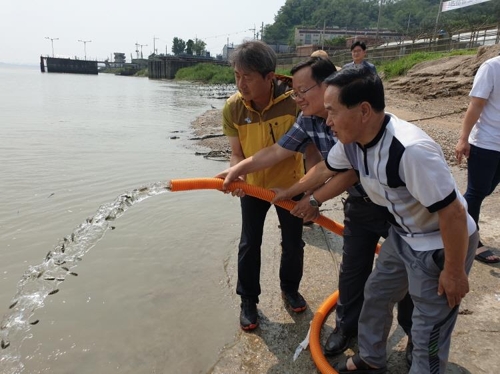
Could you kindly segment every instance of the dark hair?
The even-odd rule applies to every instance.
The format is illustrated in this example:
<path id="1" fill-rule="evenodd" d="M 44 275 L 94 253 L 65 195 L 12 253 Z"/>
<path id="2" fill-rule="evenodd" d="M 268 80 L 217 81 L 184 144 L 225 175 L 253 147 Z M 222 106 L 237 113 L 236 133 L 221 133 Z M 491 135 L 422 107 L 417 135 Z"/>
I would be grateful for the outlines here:
<path id="1" fill-rule="evenodd" d="M 269 72 L 274 72 L 276 68 L 277 58 L 275 53 L 271 47 L 263 42 L 257 40 L 246 42 L 238 46 L 231 55 L 230 59 L 231 65 L 233 68 L 237 66 L 250 71 L 254 71 L 260 73 L 264 78 Z"/>
<path id="2" fill-rule="evenodd" d="M 291 75 L 306 67 L 311 67 L 311 73 L 312 77 L 316 83 L 320 84 L 329 76 L 336 71 L 336 67 L 330 60 L 320 57 L 311 57 L 306 60 L 298 63 L 291 70 Z"/>
<path id="3" fill-rule="evenodd" d="M 351 108 L 363 102 L 368 102 L 376 112 L 382 112 L 385 108 L 384 90 L 382 82 L 379 76 L 368 68 L 364 67 L 350 67 L 344 68 L 328 77 L 324 82 L 329 86 L 334 86 L 340 89 L 339 98 L 339 102 L 348 108 Z"/>
<path id="4" fill-rule="evenodd" d="M 365 43 L 361 41 L 356 41 L 354 42 L 353 42 L 350 48 L 351 52 L 355 47 L 360 46 L 365 52 L 366 48 L 367 48 Z"/>

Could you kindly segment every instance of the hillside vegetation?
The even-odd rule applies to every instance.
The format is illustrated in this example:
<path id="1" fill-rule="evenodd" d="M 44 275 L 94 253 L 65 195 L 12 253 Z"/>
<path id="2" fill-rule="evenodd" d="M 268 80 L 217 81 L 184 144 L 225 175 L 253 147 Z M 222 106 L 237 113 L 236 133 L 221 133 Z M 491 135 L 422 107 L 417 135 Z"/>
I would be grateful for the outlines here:
<path id="1" fill-rule="evenodd" d="M 434 33 L 440 0 L 390 0 L 382 1 L 383 5 L 379 8 L 379 0 L 287 0 L 275 16 L 274 23 L 264 27 L 263 34 L 263 40 L 270 44 L 285 44 L 294 45 L 294 30 L 296 26 L 312 27 L 320 29 L 334 27 L 362 30 L 368 28 L 375 28 L 388 29 L 399 32 L 411 39 L 427 34 Z M 486 2 L 463 8 L 441 13 L 439 20 L 438 29 L 450 34 L 457 30 L 472 30 L 489 25 L 500 24 L 500 1 L 492 0 Z M 335 39 L 325 41 L 325 44 L 335 43 Z"/>

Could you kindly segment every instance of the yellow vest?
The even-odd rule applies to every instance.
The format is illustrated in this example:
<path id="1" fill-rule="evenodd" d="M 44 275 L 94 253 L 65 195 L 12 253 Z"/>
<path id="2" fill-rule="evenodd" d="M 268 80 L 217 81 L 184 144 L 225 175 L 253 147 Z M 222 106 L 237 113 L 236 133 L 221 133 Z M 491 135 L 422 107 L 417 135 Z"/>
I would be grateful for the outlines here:
<path id="1" fill-rule="evenodd" d="M 267 107 L 260 113 L 251 107 L 250 103 L 246 103 L 239 92 L 231 96 L 227 101 L 223 109 L 223 131 L 226 136 L 238 136 L 245 158 L 250 157 L 262 149 L 270 146 L 277 142 L 294 124 L 298 110 L 294 100 L 290 96 L 291 92 L 285 84 L 275 81 L 273 85 L 273 94 Z M 248 174 L 246 179 L 247 183 L 265 188 L 288 188 L 298 181 L 304 174 L 303 160 L 301 152 L 295 154 L 267 169 Z"/>

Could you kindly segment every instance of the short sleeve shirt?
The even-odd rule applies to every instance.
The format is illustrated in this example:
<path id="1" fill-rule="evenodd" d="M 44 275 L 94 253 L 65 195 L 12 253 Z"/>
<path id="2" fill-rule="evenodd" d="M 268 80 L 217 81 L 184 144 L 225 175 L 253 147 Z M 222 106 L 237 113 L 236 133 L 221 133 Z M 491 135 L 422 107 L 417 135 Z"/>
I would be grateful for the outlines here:
<path id="1" fill-rule="evenodd" d="M 358 171 L 361 183 L 371 200 L 375 203 L 387 207 L 393 216 L 396 223 L 395 229 L 413 249 L 423 251 L 444 248 L 439 229 L 438 211 L 447 206 L 457 198 L 466 208 L 467 204 L 458 189 L 446 162 L 440 146 L 419 128 L 392 115 L 388 114 L 381 130 L 374 140 L 364 147 L 356 143 L 345 145 L 339 142 L 331 150 L 327 159 L 327 166 L 331 169 L 337 171 L 353 168 Z M 468 214 L 468 235 L 475 231 L 475 223 Z"/>
<path id="2" fill-rule="evenodd" d="M 469 137 L 469 143 L 481 148 L 496 151 L 500 151 L 500 56 L 484 61 L 480 67 L 475 77 L 472 89 L 469 96 L 486 99 L 487 101 L 477 122 L 473 128 Z"/>

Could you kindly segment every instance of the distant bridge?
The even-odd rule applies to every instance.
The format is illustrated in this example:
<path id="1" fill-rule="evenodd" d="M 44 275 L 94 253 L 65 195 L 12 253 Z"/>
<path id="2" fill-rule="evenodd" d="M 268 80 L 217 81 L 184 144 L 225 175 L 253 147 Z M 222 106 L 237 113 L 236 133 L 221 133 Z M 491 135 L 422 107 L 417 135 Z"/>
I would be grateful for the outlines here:
<path id="1" fill-rule="evenodd" d="M 207 57 L 195 56 L 182 56 L 157 56 L 148 61 L 148 77 L 151 79 L 174 79 L 177 72 L 181 68 L 193 66 L 200 63 L 209 63 L 224 66 L 230 65 L 227 61 L 219 60 Z"/>

